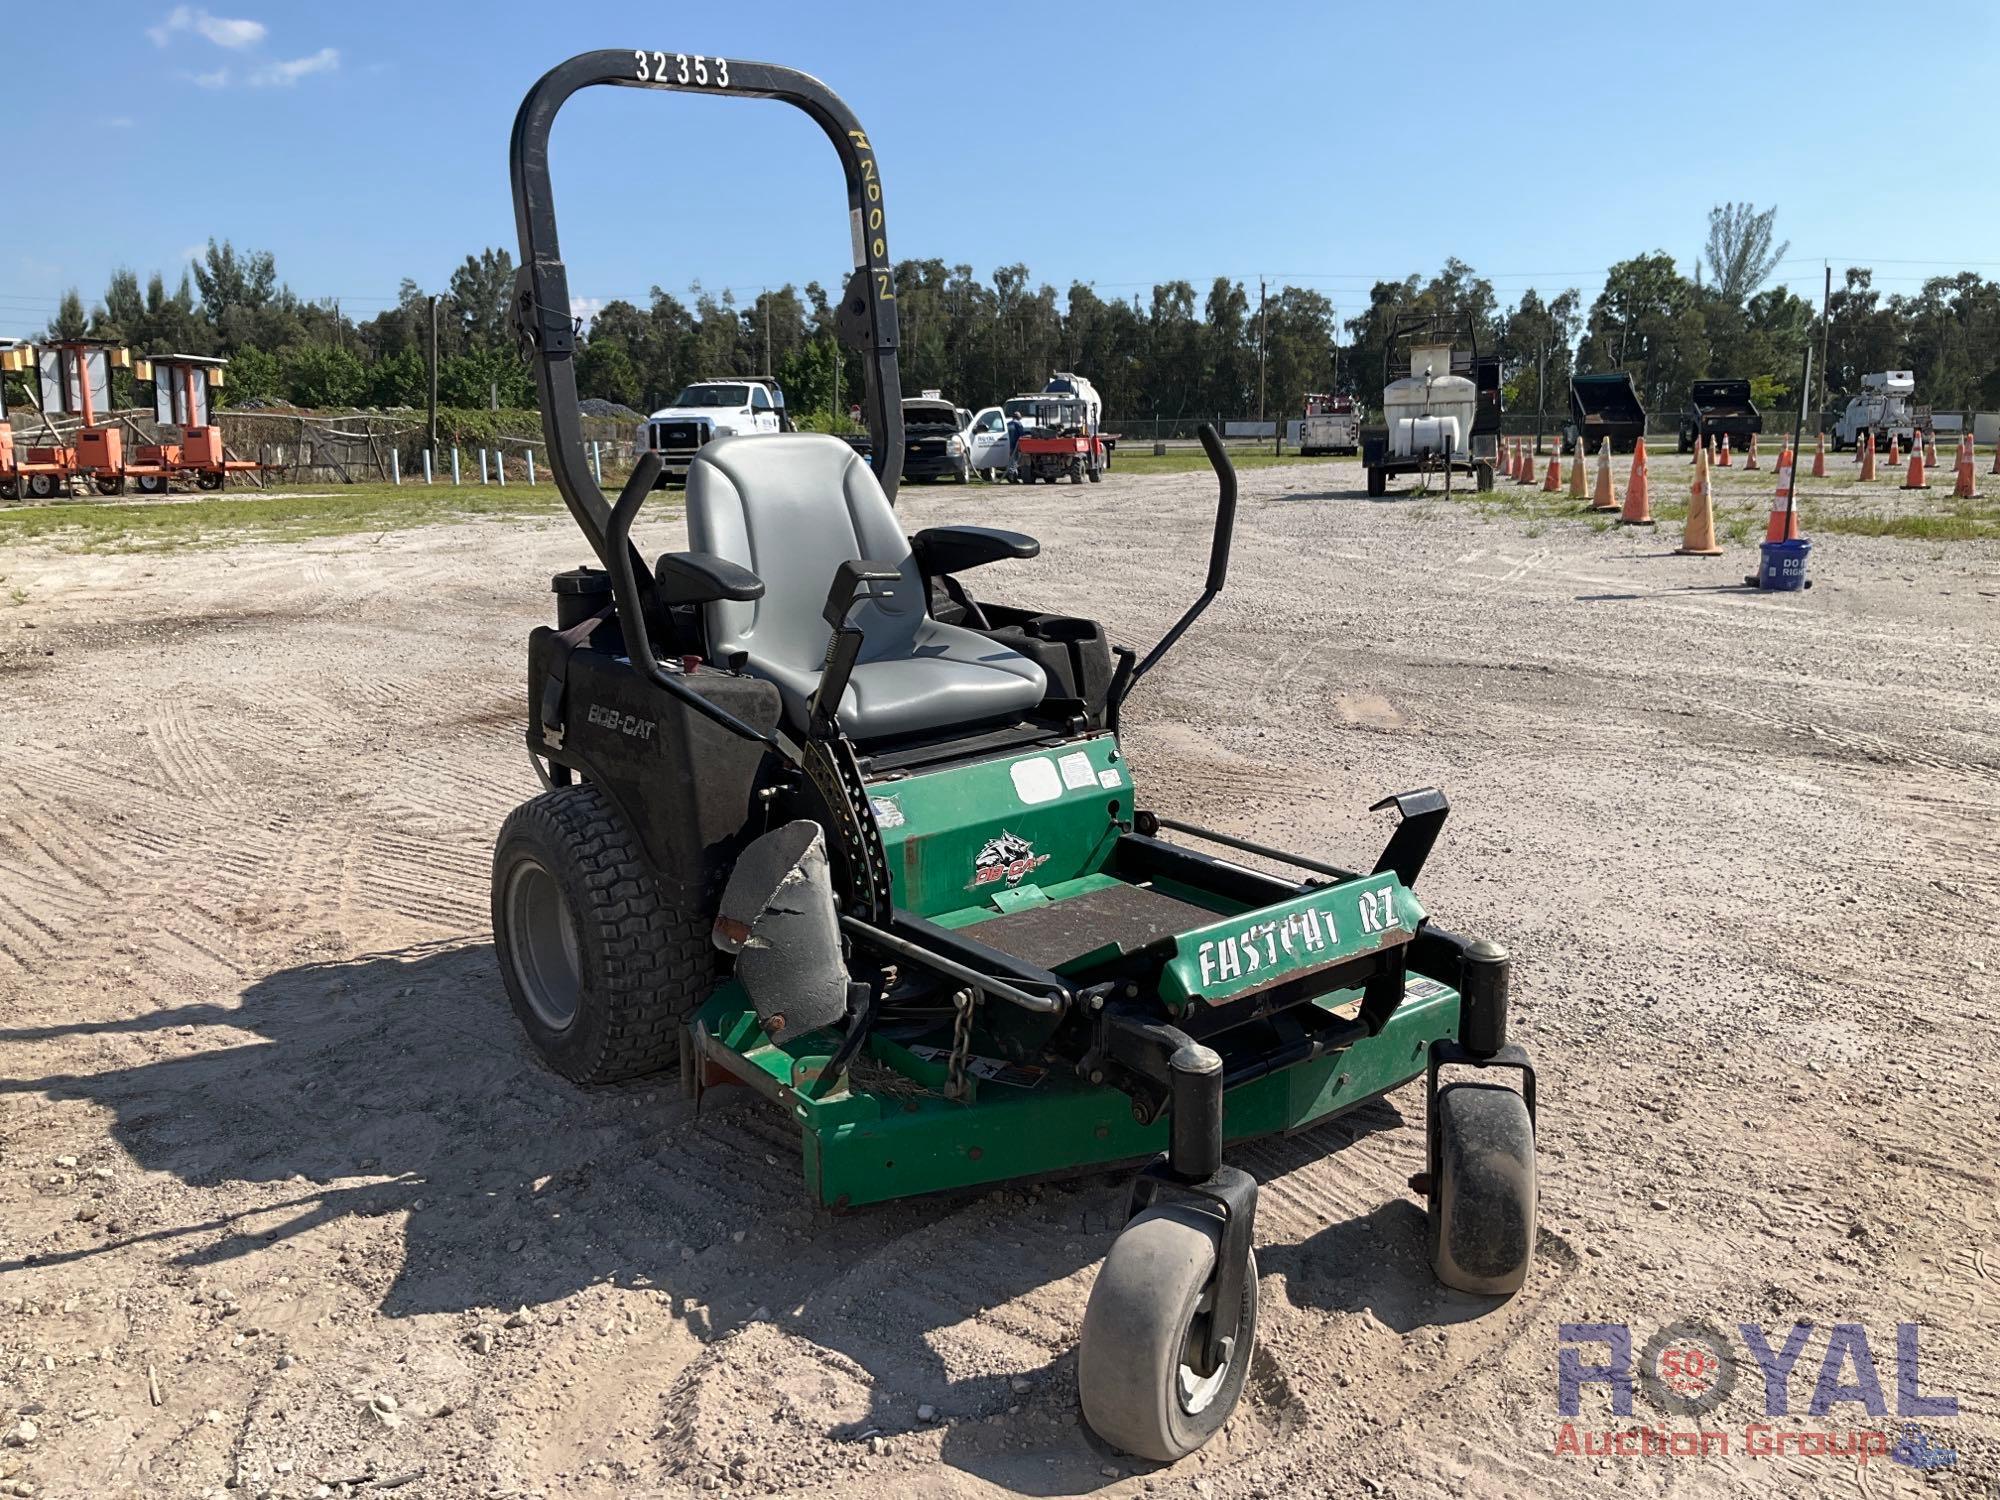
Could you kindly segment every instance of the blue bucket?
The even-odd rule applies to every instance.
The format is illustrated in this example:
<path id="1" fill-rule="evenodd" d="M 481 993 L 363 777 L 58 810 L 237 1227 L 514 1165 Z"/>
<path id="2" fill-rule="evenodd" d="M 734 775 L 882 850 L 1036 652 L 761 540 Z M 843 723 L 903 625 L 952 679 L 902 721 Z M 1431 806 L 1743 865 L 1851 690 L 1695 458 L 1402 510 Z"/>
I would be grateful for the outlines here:
<path id="1" fill-rule="evenodd" d="M 1793 540 L 1761 543 L 1761 561 L 1757 584 L 1762 590 L 1797 591 L 1807 587 L 1807 566 L 1811 543 L 1809 539 L 1799 538 Z"/>

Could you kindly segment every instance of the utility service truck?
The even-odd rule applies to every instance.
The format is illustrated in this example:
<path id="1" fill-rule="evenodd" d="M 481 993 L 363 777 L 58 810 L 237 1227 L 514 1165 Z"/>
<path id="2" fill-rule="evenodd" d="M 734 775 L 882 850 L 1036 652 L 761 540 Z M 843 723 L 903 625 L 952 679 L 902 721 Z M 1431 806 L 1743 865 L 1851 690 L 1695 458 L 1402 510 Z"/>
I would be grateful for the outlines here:
<path id="1" fill-rule="evenodd" d="M 1305 397 L 1305 408 L 1300 430 L 1299 446 L 1301 455 L 1353 454 L 1359 451 L 1361 415 L 1358 405 L 1352 396 L 1311 393 Z"/>
<path id="2" fill-rule="evenodd" d="M 1900 370 L 1863 374 L 1860 393 L 1851 397 L 1831 430 L 1835 451 L 1859 446 L 1872 431 L 1878 451 L 1886 452 L 1893 438 L 1906 449 L 1924 426 L 1928 413 L 1914 405 L 1915 380 L 1913 371 Z"/>

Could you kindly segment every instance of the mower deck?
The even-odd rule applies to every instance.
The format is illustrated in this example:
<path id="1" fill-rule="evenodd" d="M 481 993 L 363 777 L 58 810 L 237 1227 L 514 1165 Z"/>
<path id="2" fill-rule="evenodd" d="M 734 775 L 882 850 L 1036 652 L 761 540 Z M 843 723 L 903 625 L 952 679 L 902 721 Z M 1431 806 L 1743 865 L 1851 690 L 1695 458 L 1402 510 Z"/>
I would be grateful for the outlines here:
<path id="1" fill-rule="evenodd" d="M 767 1041 L 741 988 L 729 983 L 712 995 L 693 1028 L 704 1083 L 740 1081 L 784 1106 L 801 1129 L 805 1184 L 821 1206 L 839 1209 L 1017 1179 L 1107 1168 L 1153 1156 L 1168 1146 L 1168 1121 L 1138 1122 L 1128 1095 L 1060 1071 L 983 1057 L 976 1037 L 964 1095 L 956 1100 L 944 1097 L 951 1026 L 903 1042 L 872 1035 L 863 1050 L 878 1067 L 852 1070 L 850 1087 L 814 1097 L 838 1036 L 821 1032 L 781 1046 Z M 1380 1033 L 1327 1056 L 1254 1079 L 1225 1093 L 1224 1138 L 1231 1142 L 1305 1129 L 1424 1074 L 1430 1043 L 1456 1035 L 1460 996 L 1437 980 L 1411 974 L 1403 1001 Z M 1324 995 L 1313 1003 L 1329 1013 L 1353 1010 L 1359 990 Z"/>

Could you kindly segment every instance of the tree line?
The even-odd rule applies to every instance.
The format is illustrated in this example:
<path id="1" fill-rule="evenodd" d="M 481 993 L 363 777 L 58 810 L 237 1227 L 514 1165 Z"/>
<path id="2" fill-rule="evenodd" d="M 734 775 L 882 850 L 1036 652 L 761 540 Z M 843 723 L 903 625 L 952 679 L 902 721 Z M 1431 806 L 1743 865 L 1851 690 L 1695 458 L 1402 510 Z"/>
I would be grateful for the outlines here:
<path id="1" fill-rule="evenodd" d="M 1746 377 L 1767 410 L 1797 407 L 1803 354 L 1826 347 L 1825 391 L 1836 404 L 1871 370 L 1914 369 L 1921 399 L 1941 409 L 2000 406 L 2000 285 L 1971 272 L 1929 278 L 1915 294 L 1883 294 L 1868 267 L 1848 267 L 1833 290 L 1824 322 L 1814 301 L 1766 284 L 1788 248 L 1774 239 L 1775 210 L 1730 203 L 1711 210 L 1707 245 L 1688 274 L 1663 250 L 1617 262 L 1587 307 L 1578 289 L 1526 290 L 1504 307 L 1491 281 L 1455 258 L 1432 274 L 1374 283 L 1365 306 L 1343 321 L 1325 292 L 1289 284 L 1261 291 L 1232 278 L 1165 281 L 1129 298 L 1104 298 L 1086 281 L 1060 292 L 1016 263 L 979 277 L 969 265 L 913 258 L 895 266 L 905 394 L 936 387 L 969 407 L 1041 386 L 1053 368 L 1074 369 L 1094 380 L 1113 423 L 1298 412 L 1307 391 L 1343 392 L 1378 406 L 1391 332 L 1409 316 L 1433 316 L 1499 357 L 1509 410 L 1564 412 L 1570 374 L 1628 370 L 1650 411 L 1678 411 L 1695 378 Z M 94 304 L 71 290 L 47 330 L 51 337 L 114 336 L 141 353 L 179 352 L 230 356 L 228 404 L 281 401 L 305 407 L 424 407 L 435 298 L 439 402 L 450 407 L 530 407 L 535 397 L 511 320 L 514 261 L 504 248 L 469 255 L 434 294 L 405 279 L 394 307 L 362 320 L 332 302 L 301 299 L 279 280 L 273 255 L 212 240 L 175 287 L 120 269 Z M 620 299 L 599 307 L 578 340 L 579 393 L 644 411 L 669 403 L 682 384 L 719 375 L 775 374 L 806 425 L 838 424 L 859 388 L 860 362 L 836 343 L 828 291 L 818 282 L 761 291 L 747 302 L 694 285 L 682 296 L 654 286 L 644 305 Z"/>

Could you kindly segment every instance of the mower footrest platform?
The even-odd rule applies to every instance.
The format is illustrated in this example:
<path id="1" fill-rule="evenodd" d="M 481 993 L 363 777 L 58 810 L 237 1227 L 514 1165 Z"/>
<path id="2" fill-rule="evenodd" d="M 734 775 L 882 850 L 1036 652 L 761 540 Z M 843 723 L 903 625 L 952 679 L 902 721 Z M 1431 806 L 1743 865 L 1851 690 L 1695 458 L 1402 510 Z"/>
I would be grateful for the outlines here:
<path id="1" fill-rule="evenodd" d="M 978 923 L 968 931 L 984 944 L 1052 971 L 1088 954 L 1114 947 L 1127 956 L 1157 941 L 1217 921 L 1217 913 L 1143 887 L 1120 883 L 1032 906 Z"/>

